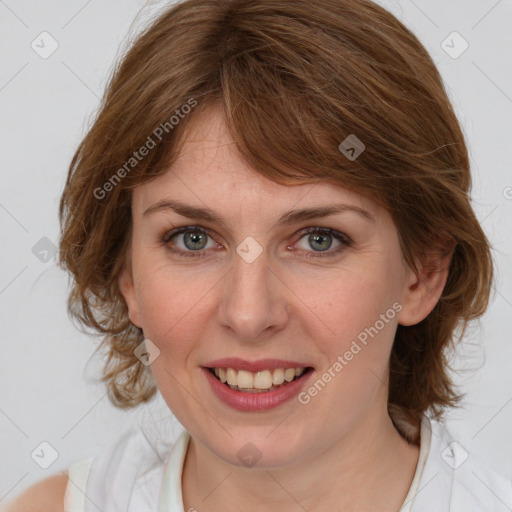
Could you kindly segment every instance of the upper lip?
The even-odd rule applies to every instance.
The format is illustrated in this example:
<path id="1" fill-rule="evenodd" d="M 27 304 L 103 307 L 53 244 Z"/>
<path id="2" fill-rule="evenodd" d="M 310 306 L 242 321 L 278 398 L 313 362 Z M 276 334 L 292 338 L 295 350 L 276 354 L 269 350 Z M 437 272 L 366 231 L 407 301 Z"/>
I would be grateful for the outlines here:
<path id="1" fill-rule="evenodd" d="M 252 361 L 236 358 L 223 358 L 207 362 L 202 366 L 209 368 L 231 368 L 239 370 L 244 370 L 252 372 L 256 372 L 270 369 L 283 368 L 306 368 L 312 366 L 301 362 L 277 359 L 263 359 Z"/>

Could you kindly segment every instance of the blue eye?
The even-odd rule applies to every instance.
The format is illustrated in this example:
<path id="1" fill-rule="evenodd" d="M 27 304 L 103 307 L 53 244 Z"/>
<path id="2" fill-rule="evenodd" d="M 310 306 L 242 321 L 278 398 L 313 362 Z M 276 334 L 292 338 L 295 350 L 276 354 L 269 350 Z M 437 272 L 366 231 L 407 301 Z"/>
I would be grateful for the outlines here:
<path id="1" fill-rule="evenodd" d="M 312 227 L 302 231 L 303 234 L 305 230 L 305 233 L 299 240 L 299 242 L 305 238 L 307 245 L 315 250 L 309 251 L 303 247 L 301 249 L 305 250 L 308 254 L 305 256 L 310 258 L 334 256 L 339 254 L 342 250 L 351 245 L 351 241 L 348 236 L 329 228 Z M 339 245 L 334 249 L 330 250 L 334 241 L 338 242 Z"/>
<path id="2" fill-rule="evenodd" d="M 197 250 L 201 250 L 205 248 L 207 244 L 207 239 L 208 235 L 202 232 L 198 231 L 189 231 L 184 233 L 183 242 L 186 248 L 194 251 Z"/>
<path id="3" fill-rule="evenodd" d="M 208 255 L 206 250 L 220 246 L 216 244 L 206 230 L 198 226 L 187 226 L 170 231 L 162 237 L 162 244 L 166 246 L 169 251 L 181 257 L 205 257 Z M 335 256 L 352 243 L 349 237 L 339 232 L 329 228 L 311 227 L 303 230 L 299 233 L 300 237 L 295 244 L 297 244 L 304 239 L 311 250 L 303 246 L 299 249 L 305 253 L 305 257 L 311 258 Z M 333 242 L 338 242 L 337 248 L 331 249 Z M 175 238 L 178 242 L 172 242 Z"/>
<path id="4" fill-rule="evenodd" d="M 204 257 L 205 255 L 203 251 L 208 248 L 207 243 L 209 236 L 205 230 L 199 227 L 187 226 L 170 232 L 165 234 L 162 241 L 168 248 L 172 252 L 182 257 Z M 182 242 L 182 247 L 174 243 L 170 244 L 171 240 L 175 239 L 176 238 Z M 172 247 L 178 246 L 178 249 Z"/>

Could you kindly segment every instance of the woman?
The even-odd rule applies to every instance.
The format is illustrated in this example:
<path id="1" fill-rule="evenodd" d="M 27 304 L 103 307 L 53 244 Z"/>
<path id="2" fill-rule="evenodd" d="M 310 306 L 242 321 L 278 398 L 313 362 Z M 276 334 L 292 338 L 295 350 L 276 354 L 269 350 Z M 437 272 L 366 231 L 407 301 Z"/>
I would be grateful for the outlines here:
<path id="1" fill-rule="evenodd" d="M 163 461 L 151 456 L 151 448 L 140 431 L 121 439 L 114 450 L 71 466 L 68 477 L 42 483 L 37 494 L 63 510 L 199 511 L 238 510 L 468 511 L 511 510 L 512 484 L 467 453 L 442 424 L 442 412 L 461 400 L 449 376 L 446 353 L 463 334 L 467 323 L 486 311 L 493 274 L 490 246 L 469 203 L 470 171 L 464 138 L 433 62 L 418 40 L 391 14 L 367 0 L 187 0 L 168 9 L 134 43 L 111 78 L 98 118 L 74 155 L 61 203 L 61 263 L 74 279 L 69 305 L 74 317 L 103 335 L 108 356 L 103 375 L 113 404 L 127 408 L 146 402 L 159 392 L 185 430 Z"/>

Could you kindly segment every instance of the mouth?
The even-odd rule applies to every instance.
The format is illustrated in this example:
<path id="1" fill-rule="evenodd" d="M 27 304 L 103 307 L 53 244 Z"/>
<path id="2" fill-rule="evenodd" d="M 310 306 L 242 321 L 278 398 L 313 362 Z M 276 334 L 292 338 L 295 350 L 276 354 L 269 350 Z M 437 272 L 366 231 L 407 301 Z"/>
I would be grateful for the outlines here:
<path id="1" fill-rule="evenodd" d="M 206 369 L 220 382 L 232 390 L 244 393 L 264 393 L 282 388 L 302 378 L 314 369 L 309 367 L 271 368 L 253 372 L 247 370 L 228 367 L 212 367 Z"/>
<path id="2" fill-rule="evenodd" d="M 201 367 L 212 392 L 223 403 L 233 409 L 244 412 L 265 412 L 276 408 L 292 400 L 315 374 L 314 366 L 309 366 L 303 362 L 271 358 L 254 361 L 232 357 L 228 357 L 209 362 Z"/>

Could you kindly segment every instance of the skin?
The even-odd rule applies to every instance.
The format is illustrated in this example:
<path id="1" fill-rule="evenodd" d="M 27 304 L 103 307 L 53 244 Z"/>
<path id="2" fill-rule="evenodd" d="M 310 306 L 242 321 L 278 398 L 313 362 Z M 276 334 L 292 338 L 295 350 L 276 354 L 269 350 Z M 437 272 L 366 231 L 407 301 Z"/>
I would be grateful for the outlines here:
<path id="1" fill-rule="evenodd" d="M 133 229 L 130 253 L 119 282 L 132 320 L 161 351 L 150 367 L 159 389 L 170 409 L 192 436 L 184 466 L 182 483 L 185 511 L 193 507 L 200 512 L 246 510 L 315 511 L 319 510 L 397 511 L 404 501 L 416 468 L 419 448 L 408 444 L 395 429 L 387 413 L 388 363 L 397 324 L 412 325 L 424 319 L 438 302 L 448 271 L 414 274 L 401 257 L 397 231 L 388 213 L 369 198 L 327 182 L 285 187 L 258 174 L 245 163 L 236 149 L 219 110 L 213 109 L 190 123 L 180 156 L 164 174 L 134 190 L 132 201 Z M 272 410 L 263 412 L 240 412 L 217 400 L 199 367 L 220 357 L 238 357 L 249 360 L 277 358 L 303 362 L 315 369 L 306 389 L 347 351 L 358 334 L 378 320 L 396 302 L 403 308 L 306 406 L 293 399 Z M 304 220 L 288 226 L 276 226 L 277 220 L 285 211 L 341 203 L 354 205 L 369 211 L 376 219 L 372 222 L 354 212 L 337 213 L 324 218 Z M 169 209 L 143 215 L 148 208 L 166 198 L 215 211 L 227 224 L 184 217 Z M 164 234 L 183 226 L 200 226 L 208 236 L 201 250 L 204 257 L 179 257 L 168 248 L 194 253 L 194 245 L 185 245 L 183 233 L 163 243 Z M 302 231 L 308 227 L 331 228 L 348 236 L 353 242 L 334 256 L 321 256 L 342 244 L 328 235 L 322 252 Z M 249 236 L 256 240 L 264 252 L 250 264 L 238 255 L 235 248 Z M 236 454 L 250 440 L 262 456 L 252 468 L 246 468 Z M 446 269 L 450 260 L 430 261 Z"/>
<path id="2" fill-rule="evenodd" d="M 68 481 L 68 475 L 64 471 L 64 474 L 56 474 L 32 485 L 22 493 L 7 503 L 0 502 L 0 512 L 60 512 L 64 511 L 64 497 L 66 488 Z"/>

